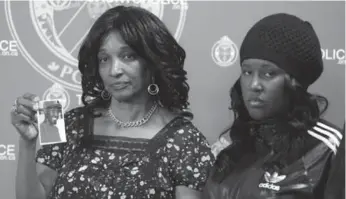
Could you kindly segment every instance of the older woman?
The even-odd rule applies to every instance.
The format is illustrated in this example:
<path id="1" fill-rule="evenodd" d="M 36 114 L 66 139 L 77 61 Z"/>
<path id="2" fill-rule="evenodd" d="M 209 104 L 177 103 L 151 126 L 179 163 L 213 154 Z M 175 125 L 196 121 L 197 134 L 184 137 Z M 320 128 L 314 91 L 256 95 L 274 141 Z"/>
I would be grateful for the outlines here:
<path id="1" fill-rule="evenodd" d="M 28 199 L 48 198 L 52 199 L 85 198 L 105 199 L 146 198 L 198 198 L 200 191 L 204 186 L 209 169 L 212 165 L 213 157 L 206 139 L 202 134 L 184 115 L 184 111 L 187 107 L 189 86 L 186 82 L 186 72 L 183 68 L 185 57 L 185 53 L 165 26 L 154 14 L 138 7 L 118 6 L 107 11 L 95 22 L 81 47 L 79 54 L 79 69 L 82 75 L 83 102 L 85 106 L 73 109 L 64 115 L 68 142 L 42 147 L 37 153 L 35 165 L 35 142 L 37 131 L 34 124 L 35 118 L 34 105 L 38 98 L 32 94 L 26 94 L 18 98 L 12 114 L 12 123 L 20 134 L 20 146 L 16 184 L 17 198 Z"/>
<path id="2" fill-rule="evenodd" d="M 323 199 L 339 199 L 344 198 L 344 141 L 343 134 L 337 127 L 321 118 L 321 114 L 327 107 L 327 99 L 319 96 L 310 94 L 306 89 L 320 77 L 323 70 L 320 42 L 311 24 L 293 15 L 280 13 L 268 16 L 257 22 L 247 33 L 240 49 L 241 69 L 242 73 L 231 90 L 232 107 L 235 114 L 235 120 L 229 132 L 233 143 L 219 153 L 213 169 L 204 191 L 203 198 L 208 199 Z"/>

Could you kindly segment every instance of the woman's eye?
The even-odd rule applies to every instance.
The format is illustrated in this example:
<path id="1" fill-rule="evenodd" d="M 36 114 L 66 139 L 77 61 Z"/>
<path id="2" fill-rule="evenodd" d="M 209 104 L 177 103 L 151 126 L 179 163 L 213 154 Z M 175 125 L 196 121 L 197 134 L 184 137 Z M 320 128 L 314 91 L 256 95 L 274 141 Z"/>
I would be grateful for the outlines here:
<path id="1" fill-rule="evenodd" d="M 99 59 L 99 63 L 104 63 L 108 61 L 108 58 L 106 57 L 100 57 Z"/>
<path id="2" fill-rule="evenodd" d="M 274 75 L 275 77 L 275 72 L 266 72 L 264 75 L 269 78 L 273 77 Z"/>
<path id="3" fill-rule="evenodd" d="M 125 60 L 128 61 L 132 61 L 136 59 L 136 55 L 134 54 L 125 54 L 121 57 Z"/>
<path id="4" fill-rule="evenodd" d="M 244 75 L 250 75 L 251 73 L 251 71 L 245 70 L 243 70 L 242 73 Z"/>

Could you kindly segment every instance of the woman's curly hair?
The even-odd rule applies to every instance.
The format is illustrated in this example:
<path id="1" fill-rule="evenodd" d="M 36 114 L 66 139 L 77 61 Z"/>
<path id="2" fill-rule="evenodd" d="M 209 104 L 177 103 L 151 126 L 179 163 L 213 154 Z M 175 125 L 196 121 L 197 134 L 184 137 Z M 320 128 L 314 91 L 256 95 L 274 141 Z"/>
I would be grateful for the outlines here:
<path id="1" fill-rule="evenodd" d="M 156 83 L 159 87 L 160 91 L 156 97 L 162 105 L 172 111 L 182 111 L 187 108 L 189 104 L 188 99 L 189 86 L 187 82 L 186 72 L 183 67 L 186 55 L 185 51 L 177 42 L 163 22 L 151 12 L 139 7 L 133 6 L 117 6 L 108 10 L 100 16 L 92 26 L 81 47 L 78 55 L 79 61 L 79 67 L 82 77 L 82 101 L 85 106 L 96 108 L 106 108 L 110 105 L 110 100 L 103 100 L 100 93 L 104 90 L 104 85 L 100 76 L 97 56 L 100 46 L 107 35 L 112 31 L 118 31 L 126 43 L 141 57 L 146 60 L 148 68 L 152 73 Z"/>

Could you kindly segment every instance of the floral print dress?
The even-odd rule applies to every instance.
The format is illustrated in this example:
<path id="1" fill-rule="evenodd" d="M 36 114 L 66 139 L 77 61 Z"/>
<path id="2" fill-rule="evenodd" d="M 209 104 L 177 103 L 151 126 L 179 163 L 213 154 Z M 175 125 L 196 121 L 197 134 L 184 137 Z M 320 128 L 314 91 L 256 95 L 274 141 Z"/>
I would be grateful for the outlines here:
<path id="1" fill-rule="evenodd" d="M 81 143 L 82 137 L 91 129 L 92 121 L 83 108 L 77 108 L 65 113 L 65 120 L 67 139 L 67 143 L 42 146 L 37 153 L 36 161 L 58 171 L 58 176 L 48 198 L 53 199 L 76 199 L 80 198 L 89 199 L 170 199 L 174 199 L 175 187 L 181 185 L 201 191 L 205 184 L 209 171 L 213 164 L 214 158 L 207 140 L 190 121 L 181 117 L 175 118 L 151 139 L 138 139 L 123 137 L 94 136 L 91 147 L 84 147 Z"/>

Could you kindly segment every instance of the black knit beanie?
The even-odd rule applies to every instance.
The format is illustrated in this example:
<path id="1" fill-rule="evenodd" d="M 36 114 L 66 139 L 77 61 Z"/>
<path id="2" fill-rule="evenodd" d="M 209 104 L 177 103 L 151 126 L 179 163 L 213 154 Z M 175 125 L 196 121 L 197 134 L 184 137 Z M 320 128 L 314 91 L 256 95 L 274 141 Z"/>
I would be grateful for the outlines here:
<path id="1" fill-rule="evenodd" d="M 274 63 L 292 76 L 306 89 L 319 78 L 323 71 L 323 63 L 320 42 L 311 24 L 295 16 L 283 13 L 269 15 L 259 21 L 250 29 L 245 37 L 240 49 L 240 58 L 241 64 L 245 59 L 252 58 L 263 59 Z"/>

